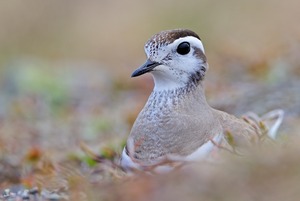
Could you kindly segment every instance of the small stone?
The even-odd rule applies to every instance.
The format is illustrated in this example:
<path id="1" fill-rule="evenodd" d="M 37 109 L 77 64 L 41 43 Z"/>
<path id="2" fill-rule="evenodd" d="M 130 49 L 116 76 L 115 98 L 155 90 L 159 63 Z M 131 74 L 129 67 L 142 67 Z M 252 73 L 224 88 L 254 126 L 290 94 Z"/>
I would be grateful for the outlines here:
<path id="1" fill-rule="evenodd" d="M 4 198 L 9 198 L 10 196 L 10 189 L 5 189 L 2 195 Z"/>
<path id="2" fill-rule="evenodd" d="M 29 190 L 24 190 L 22 194 L 22 199 L 25 200 L 29 200 L 30 199 L 29 194 Z"/>
<path id="3" fill-rule="evenodd" d="M 36 194 L 39 192 L 38 189 L 39 191 L 38 187 L 33 187 L 33 188 L 29 190 L 29 194 L 35 195 Z"/>

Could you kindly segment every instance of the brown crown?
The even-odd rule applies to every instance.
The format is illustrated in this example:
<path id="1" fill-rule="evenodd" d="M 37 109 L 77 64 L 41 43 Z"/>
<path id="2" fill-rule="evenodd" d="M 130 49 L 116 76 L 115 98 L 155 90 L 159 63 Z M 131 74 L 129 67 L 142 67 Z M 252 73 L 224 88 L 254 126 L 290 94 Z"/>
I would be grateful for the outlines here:
<path id="1" fill-rule="evenodd" d="M 186 29 L 176 29 L 174 30 L 170 30 L 162 31 L 152 36 L 147 42 L 145 46 L 146 46 L 146 48 L 150 45 L 152 46 L 153 44 L 161 46 L 162 45 L 167 45 L 173 42 L 177 39 L 188 36 L 192 36 L 197 38 L 200 40 L 201 40 L 199 36 L 194 32 L 190 30 Z"/>
<path id="2" fill-rule="evenodd" d="M 157 52 L 156 50 L 162 46 L 164 46 L 168 45 L 178 39 L 183 37 L 192 36 L 201 40 L 199 36 L 194 32 L 190 30 L 186 29 L 176 29 L 174 30 L 170 30 L 162 31 L 154 35 L 149 39 L 145 45 L 145 48 L 149 51 L 151 55 L 155 55 Z"/>

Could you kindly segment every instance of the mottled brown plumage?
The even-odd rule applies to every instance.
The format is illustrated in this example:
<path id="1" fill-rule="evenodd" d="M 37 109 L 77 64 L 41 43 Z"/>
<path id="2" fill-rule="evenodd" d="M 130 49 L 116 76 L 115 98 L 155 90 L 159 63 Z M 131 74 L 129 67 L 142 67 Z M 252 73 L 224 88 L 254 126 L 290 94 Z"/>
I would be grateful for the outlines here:
<path id="1" fill-rule="evenodd" d="M 165 156 L 169 154 L 183 156 L 189 155 L 215 135 L 222 132 L 222 128 L 220 124 L 216 124 L 214 114 L 213 112 L 207 103 L 204 96 L 202 86 L 199 85 L 190 91 L 184 91 L 181 89 L 173 91 L 159 92 L 154 92 L 150 95 L 149 100 L 139 115 L 133 126 L 129 139 L 133 139 L 134 151 L 135 149 L 134 157 L 139 160 L 149 163 L 160 157 Z"/>

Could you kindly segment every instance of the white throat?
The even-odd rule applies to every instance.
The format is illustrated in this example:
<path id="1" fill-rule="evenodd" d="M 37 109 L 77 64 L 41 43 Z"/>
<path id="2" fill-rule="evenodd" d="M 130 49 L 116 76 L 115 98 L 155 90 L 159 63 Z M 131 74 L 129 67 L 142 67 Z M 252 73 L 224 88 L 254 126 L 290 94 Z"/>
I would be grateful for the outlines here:
<path id="1" fill-rule="evenodd" d="M 187 74 L 183 74 L 179 76 L 178 73 L 174 72 L 171 73 L 170 71 L 160 71 L 159 68 L 161 67 L 156 67 L 158 68 L 150 73 L 152 74 L 154 81 L 154 91 L 160 91 L 177 90 L 175 89 L 186 87 L 189 80 L 189 78 Z"/>

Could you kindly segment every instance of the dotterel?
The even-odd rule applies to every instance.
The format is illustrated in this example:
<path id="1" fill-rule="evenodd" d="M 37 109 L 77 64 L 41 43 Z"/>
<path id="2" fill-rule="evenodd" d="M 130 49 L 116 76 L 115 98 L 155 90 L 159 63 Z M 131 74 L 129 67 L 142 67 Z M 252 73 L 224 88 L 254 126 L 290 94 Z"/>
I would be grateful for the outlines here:
<path id="1" fill-rule="evenodd" d="M 243 145 L 254 139 L 260 134 L 260 130 L 252 124 L 221 111 L 216 110 L 209 106 L 205 97 L 203 85 L 203 80 L 208 69 L 208 65 L 203 45 L 199 37 L 195 32 L 185 29 L 177 29 L 159 32 L 150 38 L 145 45 L 145 50 L 147 57 L 147 61 L 143 65 L 133 72 L 132 77 L 136 77 L 149 72 L 153 75 L 155 85 L 153 91 L 149 97 L 147 102 L 135 121 L 122 154 L 121 165 L 125 170 L 147 170 L 154 167 L 160 171 L 159 168 L 164 169 L 173 168 L 160 163 L 163 161 L 187 161 L 203 159 L 209 155 L 216 147 L 216 143 L 226 143 L 225 133 L 228 132 L 232 133 L 236 142 Z M 275 133 L 282 120 L 282 111 L 275 111 L 277 121 Z"/>

